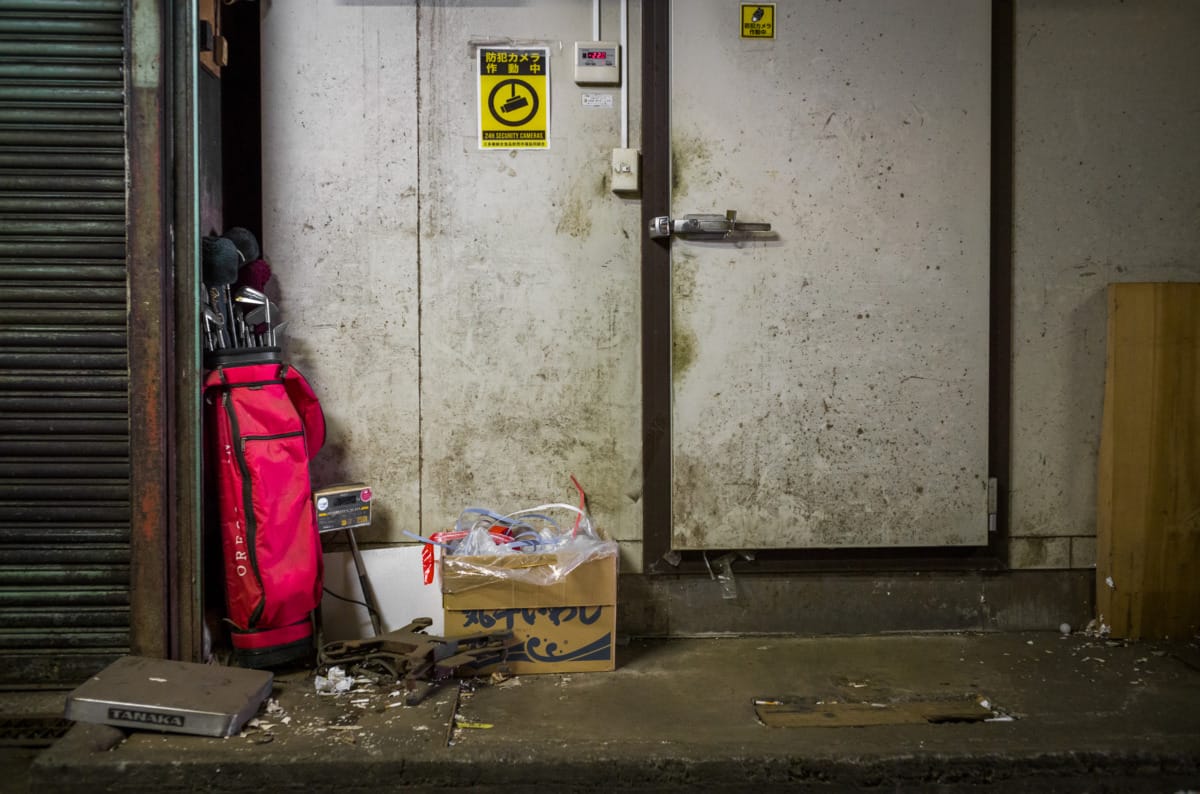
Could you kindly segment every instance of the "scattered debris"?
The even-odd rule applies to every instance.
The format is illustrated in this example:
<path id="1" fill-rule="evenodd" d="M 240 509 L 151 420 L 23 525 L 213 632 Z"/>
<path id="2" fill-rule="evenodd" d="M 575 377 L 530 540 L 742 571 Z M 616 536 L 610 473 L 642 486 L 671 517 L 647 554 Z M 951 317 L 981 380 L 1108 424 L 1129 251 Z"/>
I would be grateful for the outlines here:
<path id="1" fill-rule="evenodd" d="M 432 623 L 431 618 L 419 618 L 402 628 L 368 639 L 327 642 L 320 650 L 320 664 L 328 667 L 329 675 L 340 668 L 337 663 L 349 665 L 352 671 L 363 676 L 364 682 L 376 684 L 402 682 L 406 693 L 406 703 L 415 705 L 454 673 L 458 667 L 475 662 L 486 656 L 504 658 L 507 642 L 513 636 L 511 631 L 489 631 L 448 639 L 423 633 Z"/>
<path id="2" fill-rule="evenodd" d="M 499 672 L 495 672 L 490 675 L 489 681 L 491 685 L 501 689 L 505 689 L 522 685 L 522 679 L 511 674 Z"/>
<path id="3" fill-rule="evenodd" d="M 325 675 L 316 675 L 314 679 L 314 685 L 317 692 L 325 695 L 349 692 L 354 684 L 354 680 L 346 675 L 345 670 L 339 666 L 333 666 L 328 668 Z"/>

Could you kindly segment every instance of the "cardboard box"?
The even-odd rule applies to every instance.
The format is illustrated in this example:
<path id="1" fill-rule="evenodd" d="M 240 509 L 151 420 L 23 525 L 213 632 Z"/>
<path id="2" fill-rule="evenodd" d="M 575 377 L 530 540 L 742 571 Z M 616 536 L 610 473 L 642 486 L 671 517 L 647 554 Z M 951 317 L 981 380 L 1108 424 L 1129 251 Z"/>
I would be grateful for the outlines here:
<path id="1" fill-rule="evenodd" d="M 491 557 L 443 556 L 441 574 L 446 637 L 462 636 L 486 630 L 510 629 L 515 637 L 507 652 L 507 670 L 515 674 L 608 671 L 615 669 L 615 646 L 617 559 L 616 554 L 582 563 L 559 582 L 541 587 L 507 577 L 514 569 L 553 564 L 555 555 L 510 555 Z M 486 673 L 500 669 L 500 659 L 484 659 L 469 672 Z"/>

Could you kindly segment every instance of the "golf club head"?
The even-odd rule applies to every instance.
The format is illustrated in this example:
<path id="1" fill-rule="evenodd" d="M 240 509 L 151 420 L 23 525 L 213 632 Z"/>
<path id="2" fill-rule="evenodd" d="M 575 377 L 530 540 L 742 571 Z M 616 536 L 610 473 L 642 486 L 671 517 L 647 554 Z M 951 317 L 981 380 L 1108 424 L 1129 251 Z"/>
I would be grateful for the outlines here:
<path id="1" fill-rule="evenodd" d="M 255 326 L 264 323 L 266 314 L 266 306 L 258 306 L 243 313 L 244 322 L 249 326 Z"/>
<path id="2" fill-rule="evenodd" d="M 224 328 L 224 317 L 210 305 L 203 305 L 203 316 L 206 322 L 217 328 Z"/>
<path id="3" fill-rule="evenodd" d="M 269 345 L 271 327 L 268 321 L 270 315 L 268 306 L 264 305 L 249 309 L 243 313 L 242 318 L 252 339 L 254 339 L 257 345 Z"/>
<path id="4" fill-rule="evenodd" d="M 245 322 L 249 325 L 257 325 L 267 322 L 270 318 L 277 319 L 281 316 L 277 305 L 272 302 L 268 302 L 268 304 L 257 306 L 244 312 L 244 316 Z"/>
<path id="5" fill-rule="evenodd" d="M 228 345 L 229 337 L 225 331 L 228 325 L 227 316 L 232 316 L 231 308 L 226 305 L 223 288 L 215 286 L 209 286 L 206 291 L 208 300 L 206 304 L 201 305 L 210 310 L 216 316 L 212 322 L 216 329 L 215 333 L 216 347 L 224 350 Z M 208 317 L 207 310 L 204 315 Z"/>
<path id="6" fill-rule="evenodd" d="M 268 326 L 268 338 L 269 336 L 270 314 L 270 302 L 266 295 L 261 291 L 248 286 L 240 286 L 233 296 L 233 302 L 249 306 L 263 307 L 265 313 L 265 321 Z M 249 329 L 250 324 L 246 318 L 246 313 L 244 309 L 238 318 L 241 325 L 243 338 L 247 346 L 255 346 L 259 343 L 254 337 Z"/>
<path id="7" fill-rule="evenodd" d="M 288 325 L 289 321 L 285 320 L 274 327 L 269 328 L 268 335 L 268 342 L 273 346 L 278 344 L 278 340 L 285 329 Z"/>
<path id="8" fill-rule="evenodd" d="M 218 315 L 208 304 L 202 304 L 203 333 L 206 350 L 211 351 L 215 350 L 216 344 L 213 330 L 216 324 L 215 319 Z"/>
<path id="9" fill-rule="evenodd" d="M 234 292 L 233 297 L 234 302 L 260 306 L 265 306 L 268 302 L 267 296 L 261 291 L 248 286 L 241 286 Z"/>

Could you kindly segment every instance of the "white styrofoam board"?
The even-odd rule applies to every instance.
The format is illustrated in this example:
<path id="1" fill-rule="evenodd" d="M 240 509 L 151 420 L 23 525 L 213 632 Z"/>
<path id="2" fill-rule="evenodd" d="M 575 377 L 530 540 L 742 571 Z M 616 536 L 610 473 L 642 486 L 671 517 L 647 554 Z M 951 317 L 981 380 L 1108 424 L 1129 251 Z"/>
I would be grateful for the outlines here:
<path id="1" fill-rule="evenodd" d="M 443 633 L 444 623 L 440 588 L 436 580 L 431 585 L 424 585 L 421 564 L 421 545 L 407 545 L 361 551 L 368 579 L 379 606 L 383 631 L 399 629 L 417 617 L 430 617 L 433 622 L 427 633 L 438 635 Z M 365 607 L 336 598 L 325 592 L 321 606 L 324 641 L 358 639 L 372 636 L 372 627 Z M 358 601 L 363 599 L 352 555 L 348 552 L 329 552 L 325 556 L 325 588 L 340 596 Z"/>

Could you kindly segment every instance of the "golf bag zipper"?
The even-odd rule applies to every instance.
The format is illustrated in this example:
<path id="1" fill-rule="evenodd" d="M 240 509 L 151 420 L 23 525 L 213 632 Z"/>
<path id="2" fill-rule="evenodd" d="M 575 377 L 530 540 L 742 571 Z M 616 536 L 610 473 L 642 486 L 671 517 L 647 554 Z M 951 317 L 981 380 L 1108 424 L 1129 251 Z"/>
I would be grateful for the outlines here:
<path id="1" fill-rule="evenodd" d="M 278 434 L 260 435 L 249 435 L 240 437 L 240 444 L 243 457 L 245 452 L 247 441 L 266 441 L 297 437 L 303 437 L 303 430 L 298 431 L 292 431 Z"/>
<path id="2" fill-rule="evenodd" d="M 251 475 L 245 456 L 244 439 L 241 438 L 236 412 L 233 408 L 229 393 L 225 391 L 222 396 L 223 406 L 230 422 L 232 439 L 237 439 L 233 445 L 238 465 L 242 475 L 242 511 L 245 518 L 246 536 L 250 564 L 261 594 L 257 603 L 247 622 L 246 629 L 253 629 L 261 616 L 266 603 L 266 592 L 258 565 L 256 544 L 257 524 L 254 515 L 252 496 Z"/>

